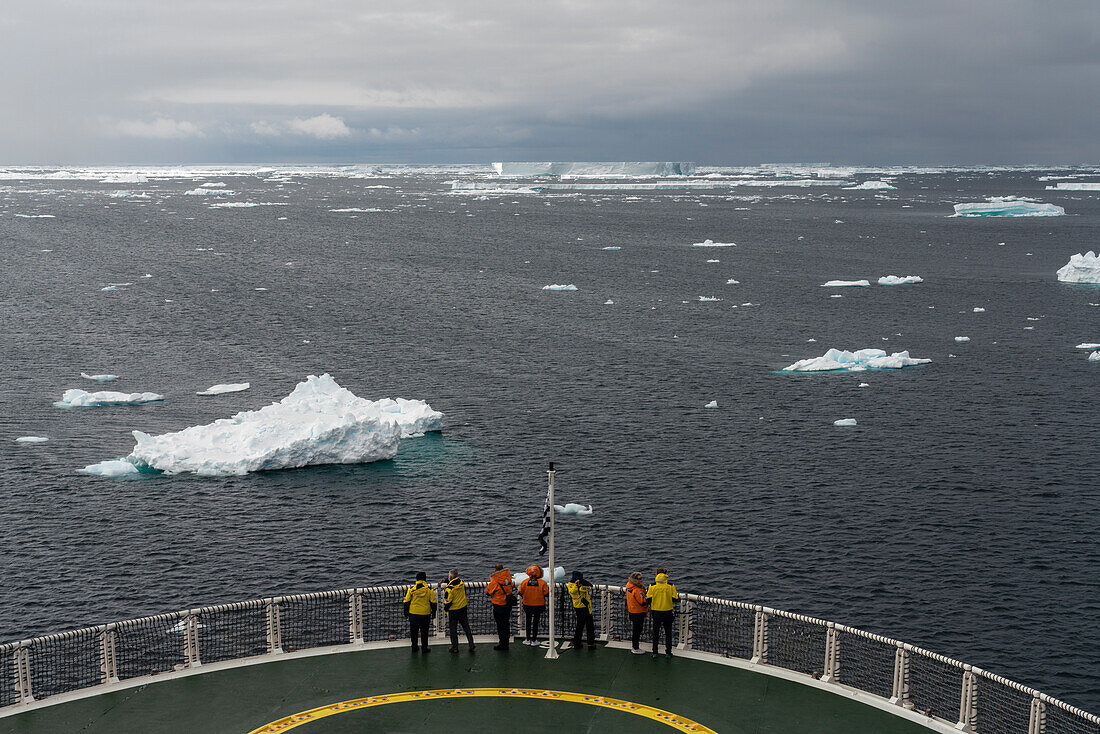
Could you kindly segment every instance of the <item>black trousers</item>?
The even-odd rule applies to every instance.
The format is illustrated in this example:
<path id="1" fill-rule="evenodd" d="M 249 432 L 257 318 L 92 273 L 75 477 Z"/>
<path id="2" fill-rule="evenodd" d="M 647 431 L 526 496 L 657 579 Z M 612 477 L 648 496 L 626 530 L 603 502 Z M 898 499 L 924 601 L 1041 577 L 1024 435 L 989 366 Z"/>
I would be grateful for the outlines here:
<path id="1" fill-rule="evenodd" d="M 672 636 L 673 610 L 659 611 L 654 610 L 650 612 L 653 622 L 653 643 L 652 650 L 655 655 L 658 651 L 660 634 L 660 629 L 663 627 L 666 639 L 666 652 L 671 654 L 672 644 Z"/>
<path id="2" fill-rule="evenodd" d="M 632 649 L 639 649 L 641 635 L 644 629 L 645 621 L 647 616 L 646 612 L 641 612 L 637 613 L 628 613 L 632 624 Z"/>
<path id="3" fill-rule="evenodd" d="M 595 644 L 594 625 L 593 618 L 590 610 L 585 608 L 575 608 L 576 618 L 576 626 L 573 641 L 573 645 L 579 647 L 581 644 L 582 630 L 587 630 L 587 642 L 590 646 Z"/>
<path id="4" fill-rule="evenodd" d="M 474 642 L 470 625 L 468 619 L 468 610 L 466 606 L 458 610 L 452 610 L 448 612 L 448 621 L 451 644 L 453 648 L 458 646 L 458 628 L 461 624 L 468 642 L 473 647 Z"/>
<path id="5" fill-rule="evenodd" d="M 493 616 L 496 623 L 499 640 L 499 645 L 504 648 L 508 648 L 511 636 L 510 629 L 511 608 L 508 604 L 500 605 L 493 604 Z"/>
<path id="6" fill-rule="evenodd" d="M 523 607 L 525 614 L 526 640 L 536 640 L 538 636 L 540 621 L 546 606 L 530 606 L 525 604 Z"/>
<path id="7" fill-rule="evenodd" d="M 421 643 L 426 650 L 428 646 L 429 627 L 432 619 L 432 615 L 418 615 L 410 614 L 409 618 L 412 647 L 414 650 L 418 649 L 418 634 Z"/>

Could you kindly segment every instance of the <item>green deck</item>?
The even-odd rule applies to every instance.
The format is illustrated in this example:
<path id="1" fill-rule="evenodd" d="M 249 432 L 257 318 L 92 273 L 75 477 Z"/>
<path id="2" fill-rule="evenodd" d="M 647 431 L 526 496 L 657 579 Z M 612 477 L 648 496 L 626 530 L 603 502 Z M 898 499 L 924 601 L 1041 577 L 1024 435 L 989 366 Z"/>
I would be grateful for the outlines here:
<path id="1" fill-rule="evenodd" d="M 544 660 L 545 651 L 516 645 L 506 654 L 484 645 L 474 654 L 451 655 L 445 646 L 433 646 L 431 655 L 415 655 L 405 648 L 387 648 L 282 660 L 173 679 L 37 709 L 0 720 L 0 732 L 24 733 L 143 734 L 242 734 L 286 716 L 320 706 L 366 696 L 413 690 L 504 686 L 590 693 L 655 706 L 725 733 L 918 734 L 929 730 L 868 705 L 809 686 L 725 665 L 681 657 L 670 660 L 630 655 L 627 650 L 563 651 L 557 661 Z M 300 726 L 294 734 L 328 734 L 358 732 L 502 731 L 518 726 L 522 732 L 628 732 L 642 734 L 673 731 L 664 724 L 624 712 L 584 704 L 503 698 L 481 698 L 406 702 L 347 712 Z"/>

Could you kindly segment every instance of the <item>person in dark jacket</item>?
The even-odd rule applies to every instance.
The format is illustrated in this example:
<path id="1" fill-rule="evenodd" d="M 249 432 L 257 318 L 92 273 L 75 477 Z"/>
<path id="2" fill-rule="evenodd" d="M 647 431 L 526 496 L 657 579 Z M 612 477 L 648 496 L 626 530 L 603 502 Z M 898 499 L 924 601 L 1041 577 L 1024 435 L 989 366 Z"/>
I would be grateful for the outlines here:
<path id="1" fill-rule="evenodd" d="M 581 643 L 582 631 L 587 631 L 587 647 L 591 650 L 596 648 L 594 633 L 594 624 L 592 614 L 590 591 L 593 585 L 583 578 L 583 574 L 579 571 L 574 571 L 567 586 L 568 592 L 571 598 L 576 616 L 576 626 L 572 644 L 573 648 L 578 649 L 582 647 Z"/>
<path id="2" fill-rule="evenodd" d="M 415 584 L 407 591 L 403 601 L 404 611 L 409 620 L 412 648 L 415 653 L 418 649 L 418 635 L 423 653 L 429 653 L 428 640 L 430 623 L 437 609 L 437 599 L 435 593 L 426 581 L 426 574 L 422 572 L 417 572 Z"/>

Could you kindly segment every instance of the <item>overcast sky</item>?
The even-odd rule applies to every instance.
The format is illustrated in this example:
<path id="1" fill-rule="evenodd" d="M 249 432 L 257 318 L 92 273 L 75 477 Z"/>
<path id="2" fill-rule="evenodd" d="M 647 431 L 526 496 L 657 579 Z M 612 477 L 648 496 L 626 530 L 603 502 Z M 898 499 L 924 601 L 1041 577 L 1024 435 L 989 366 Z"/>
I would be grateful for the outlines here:
<path id="1" fill-rule="evenodd" d="M 494 160 L 692 160 L 703 163 L 820 162 L 863 164 L 1100 163 L 1100 0 L 1021 1 L 1017 0 L 859 0 L 677 0 L 524 0 L 380 2 L 369 0 L 6 0 L 0 20 L 0 164 L 351 162 L 486 162 Z"/>

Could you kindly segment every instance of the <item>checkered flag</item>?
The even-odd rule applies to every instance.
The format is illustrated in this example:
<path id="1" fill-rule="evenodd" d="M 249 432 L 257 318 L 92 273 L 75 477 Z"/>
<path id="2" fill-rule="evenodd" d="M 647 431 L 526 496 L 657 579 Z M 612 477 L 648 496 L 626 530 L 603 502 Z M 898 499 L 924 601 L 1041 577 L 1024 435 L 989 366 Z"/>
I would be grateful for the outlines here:
<path id="1" fill-rule="evenodd" d="M 543 515 L 542 526 L 538 536 L 540 547 L 539 555 L 545 554 L 548 549 L 548 539 L 550 534 L 551 514 L 552 510 L 549 489 L 548 490 Z"/>

